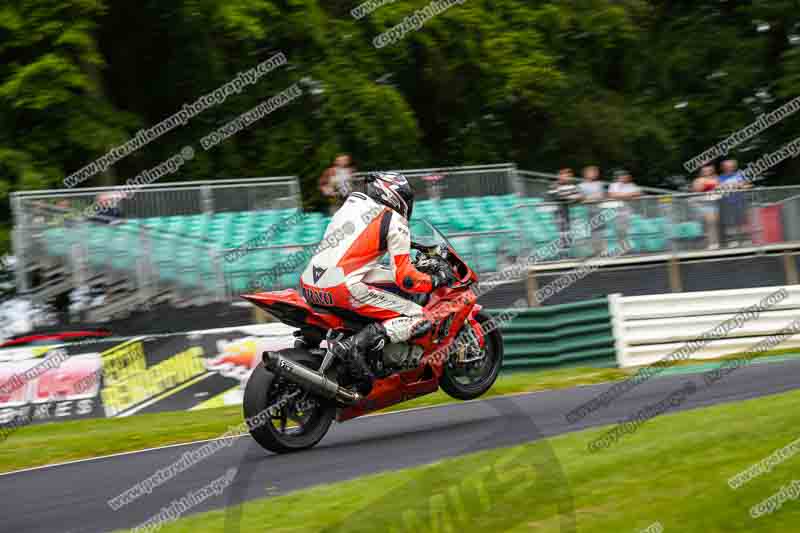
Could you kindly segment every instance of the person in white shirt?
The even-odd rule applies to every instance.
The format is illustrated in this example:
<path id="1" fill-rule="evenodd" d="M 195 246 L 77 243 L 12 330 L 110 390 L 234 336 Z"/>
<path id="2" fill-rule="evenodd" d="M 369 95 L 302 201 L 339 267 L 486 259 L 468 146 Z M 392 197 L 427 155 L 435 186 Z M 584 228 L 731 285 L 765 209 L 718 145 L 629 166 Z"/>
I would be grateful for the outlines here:
<path id="1" fill-rule="evenodd" d="M 605 184 L 599 180 L 600 171 L 598 166 L 593 165 L 585 166 L 582 172 L 583 179 L 579 186 L 583 199 L 583 203 L 589 203 L 590 212 L 594 214 L 597 212 L 597 208 L 601 206 L 600 202 L 604 200 L 606 195 Z M 605 232 L 600 226 L 593 229 L 589 230 L 592 243 L 592 248 L 595 254 L 600 254 L 604 248 L 603 239 Z"/>
<path id="2" fill-rule="evenodd" d="M 609 198 L 624 200 L 632 199 L 641 196 L 641 191 L 638 185 L 635 184 L 631 175 L 627 170 L 619 170 L 614 173 L 615 180 L 609 187 L 608 194 Z"/>
<path id="3" fill-rule="evenodd" d="M 617 214 L 616 218 L 618 233 L 618 239 L 621 241 L 627 238 L 629 222 L 632 212 L 630 205 L 627 201 L 632 200 L 641 196 L 641 190 L 634 182 L 630 172 L 621 169 L 614 172 L 615 181 L 609 186 L 608 193 L 609 198 L 625 202 L 617 208 Z"/>
<path id="4" fill-rule="evenodd" d="M 605 188 L 603 183 L 599 179 L 599 167 L 591 165 L 584 168 L 583 171 L 583 181 L 580 183 L 579 188 L 583 196 L 585 202 L 590 202 L 603 200 L 605 196 Z"/>

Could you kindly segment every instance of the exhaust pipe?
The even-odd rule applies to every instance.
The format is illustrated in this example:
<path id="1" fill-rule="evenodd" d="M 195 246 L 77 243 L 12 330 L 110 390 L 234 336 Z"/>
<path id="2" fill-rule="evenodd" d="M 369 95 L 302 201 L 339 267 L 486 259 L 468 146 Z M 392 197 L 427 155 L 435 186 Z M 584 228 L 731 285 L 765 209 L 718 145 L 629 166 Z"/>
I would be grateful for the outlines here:
<path id="1" fill-rule="evenodd" d="M 313 392 L 329 399 L 334 399 L 347 405 L 354 405 L 364 398 L 359 394 L 339 386 L 337 382 L 328 378 L 322 374 L 282 356 L 278 352 L 264 352 L 263 361 L 266 368 L 276 374 L 309 389 Z"/>

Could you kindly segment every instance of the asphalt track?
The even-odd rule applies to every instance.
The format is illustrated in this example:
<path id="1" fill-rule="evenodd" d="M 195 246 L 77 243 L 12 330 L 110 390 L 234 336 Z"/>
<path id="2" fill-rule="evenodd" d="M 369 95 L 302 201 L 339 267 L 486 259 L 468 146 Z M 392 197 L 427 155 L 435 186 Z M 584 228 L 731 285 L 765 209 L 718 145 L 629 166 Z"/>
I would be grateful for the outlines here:
<path id="1" fill-rule="evenodd" d="M 237 467 L 247 470 L 247 485 L 227 489 L 247 499 L 278 495 L 301 488 L 355 478 L 367 474 L 424 464 L 470 451 L 480 449 L 508 446 L 530 440 L 530 431 L 524 430 L 526 420 L 534 423 L 540 436 L 551 436 L 593 426 L 613 424 L 632 415 L 639 409 L 663 400 L 691 379 L 697 386 L 697 391 L 675 410 L 684 410 L 779 393 L 798 388 L 800 381 L 800 361 L 788 361 L 742 367 L 709 388 L 698 373 L 652 378 L 598 411 L 571 425 L 565 419 L 566 413 L 608 389 L 608 384 L 498 398 L 363 418 L 332 427 L 331 431 L 315 449 L 298 454 L 278 456 L 266 453 L 246 436 L 116 512 L 105 503 L 141 480 L 178 459 L 182 453 L 197 445 L 183 445 L 7 474 L 0 476 L 0 507 L 3 532 L 97 532 L 134 527 L 154 515 L 171 502 L 223 475 L 228 468 Z M 223 495 L 211 498 L 191 511 L 200 512 L 225 506 L 227 498 Z M 520 423 L 509 419 L 508 411 L 497 407 L 511 401 Z M 625 446 L 624 440 L 615 446 Z"/>

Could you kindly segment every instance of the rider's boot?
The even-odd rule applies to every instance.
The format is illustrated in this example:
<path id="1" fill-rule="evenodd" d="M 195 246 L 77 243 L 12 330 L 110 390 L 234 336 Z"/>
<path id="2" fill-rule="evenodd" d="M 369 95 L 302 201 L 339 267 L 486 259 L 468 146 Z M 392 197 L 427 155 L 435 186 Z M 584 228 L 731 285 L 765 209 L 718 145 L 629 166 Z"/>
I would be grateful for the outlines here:
<path id="1" fill-rule="evenodd" d="M 366 359 L 367 354 L 371 351 L 381 349 L 389 340 L 386 330 L 381 323 L 371 323 L 360 331 L 344 340 L 333 344 L 331 348 L 334 354 L 346 361 L 356 381 L 355 383 L 357 391 L 364 396 L 368 395 L 371 391 L 375 377 Z"/>

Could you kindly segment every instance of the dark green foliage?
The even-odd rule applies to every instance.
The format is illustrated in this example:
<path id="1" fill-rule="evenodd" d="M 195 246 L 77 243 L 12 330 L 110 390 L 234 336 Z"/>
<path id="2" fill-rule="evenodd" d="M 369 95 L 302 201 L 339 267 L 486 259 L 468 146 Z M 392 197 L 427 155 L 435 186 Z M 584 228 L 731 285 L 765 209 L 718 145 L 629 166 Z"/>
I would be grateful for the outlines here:
<path id="1" fill-rule="evenodd" d="M 121 143 L 281 50 L 290 63 L 87 181 L 82 186 L 118 183 L 158 164 L 191 143 L 199 155 L 168 181 L 295 174 L 301 176 L 306 205 L 318 205 L 317 178 L 337 152 L 351 152 L 359 169 L 468 164 L 515 161 L 523 168 L 546 170 L 597 162 L 605 171 L 617 166 L 630 167 L 640 184 L 659 185 L 665 176 L 684 172 L 682 163 L 758 117 L 800 94 L 800 17 L 796 1 L 694 2 L 587 0 L 539 2 L 528 0 L 468 0 L 435 17 L 397 43 L 375 50 L 372 39 L 429 3 L 423 0 L 390 3 L 358 21 L 349 12 L 361 2 L 298 0 L 182 0 L 177 2 L 106 0 L 13 0 L 0 7 L 0 211 L 0 223 L 8 221 L 6 194 L 14 190 L 62 186 L 63 179 Z M 302 97 L 206 153 L 199 149 L 199 138 L 301 79 L 309 82 Z M 745 163 L 795 138 L 800 117 L 791 117 L 732 153 Z M 795 159 L 776 167 L 772 183 L 788 183 L 800 170 Z"/>

